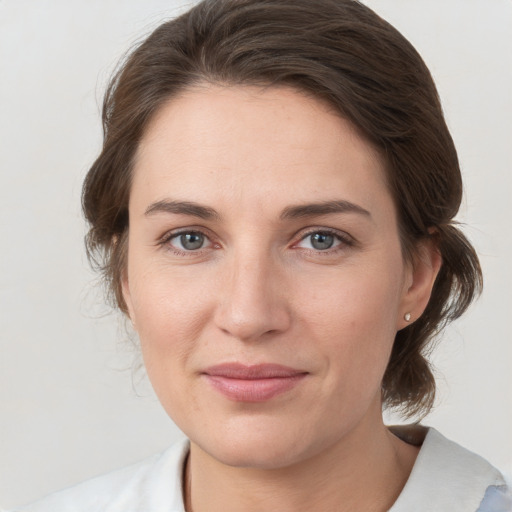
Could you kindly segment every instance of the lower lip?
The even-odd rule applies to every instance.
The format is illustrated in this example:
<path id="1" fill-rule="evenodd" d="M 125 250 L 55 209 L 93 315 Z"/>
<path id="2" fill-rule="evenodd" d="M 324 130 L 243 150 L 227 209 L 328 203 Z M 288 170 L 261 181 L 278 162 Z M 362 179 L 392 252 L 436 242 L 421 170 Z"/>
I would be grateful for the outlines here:
<path id="1" fill-rule="evenodd" d="M 301 382 L 307 374 L 292 375 L 294 376 L 256 379 L 236 379 L 219 376 L 206 375 L 209 382 L 214 388 L 229 399 L 234 401 L 249 402 L 265 402 L 292 389 Z"/>

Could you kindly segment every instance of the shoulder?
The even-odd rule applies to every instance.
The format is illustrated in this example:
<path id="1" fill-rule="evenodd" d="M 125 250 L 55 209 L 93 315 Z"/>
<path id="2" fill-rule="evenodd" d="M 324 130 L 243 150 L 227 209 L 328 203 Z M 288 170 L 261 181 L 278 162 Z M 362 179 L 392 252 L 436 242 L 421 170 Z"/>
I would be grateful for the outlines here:
<path id="1" fill-rule="evenodd" d="M 512 511 L 512 494 L 509 488 L 501 486 L 500 487 L 490 486 L 488 488 L 477 512 L 508 512 Z"/>
<path id="2" fill-rule="evenodd" d="M 441 512 L 475 511 L 479 510 L 487 512 L 503 512 L 511 508 L 478 508 L 485 504 L 485 500 L 492 499 L 496 493 L 506 498 L 507 488 L 504 478 L 499 471 L 483 458 L 441 435 L 438 431 L 429 427 L 414 466 L 406 485 L 390 512 L 403 512 L 413 510 L 419 512 L 435 510 Z"/>
<path id="3" fill-rule="evenodd" d="M 140 512 L 159 512 L 163 510 L 170 512 L 183 512 L 181 485 L 181 478 L 183 463 L 189 449 L 188 442 L 184 440 L 173 445 L 163 453 L 150 457 L 138 463 L 86 481 L 77 485 L 51 495 L 33 504 L 14 512 Z"/>

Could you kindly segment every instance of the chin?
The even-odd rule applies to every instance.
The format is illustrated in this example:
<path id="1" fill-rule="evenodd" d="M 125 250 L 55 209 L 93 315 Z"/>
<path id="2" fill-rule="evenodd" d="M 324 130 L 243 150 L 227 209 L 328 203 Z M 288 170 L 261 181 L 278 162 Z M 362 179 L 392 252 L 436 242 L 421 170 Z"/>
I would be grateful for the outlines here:
<path id="1" fill-rule="evenodd" d="M 293 464 L 302 458 L 288 448 L 289 447 L 277 446 L 273 443 L 262 443 L 247 442 L 243 443 L 229 443 L 225 446 L 216 446 L 207 453 L 222 464 L 233 467 L 240 468 L 268 470 L 275 470 L 285 468 Z"/>
<path id="2" fill-rule="evenodd" d="M 230 428 L 222 429 L 217 427 L 208 437 L 201 436 L 197 439 L 192 441 L 202 450 L 219 462 L 232 467 L 270 470 L 288 467 L 319 454 L 322 450 L 326 449 L 336 441 L 328 436 L 319 436 L 316 428 L 316 435 L 312 437 L 307 434 L 308 428 L 295 428 L 277 423 L 269 425 L 262 421 L 244 425 L 244 428 Z"/>

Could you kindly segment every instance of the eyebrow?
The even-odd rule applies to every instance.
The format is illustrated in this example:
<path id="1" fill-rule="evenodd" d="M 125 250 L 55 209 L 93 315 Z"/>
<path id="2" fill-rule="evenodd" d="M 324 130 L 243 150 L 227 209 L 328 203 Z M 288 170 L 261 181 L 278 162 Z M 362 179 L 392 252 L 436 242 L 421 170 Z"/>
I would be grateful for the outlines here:
<path id="1" fill-rule="evenodd" d="M 318 203 L 299 205 L 286 207 L 280 215 L 281 220 L 294 219 L 298 218 L 315 216 L 342 213 L 356 213 L 371 218 L 371 215 L 369 211 L 358 205 L 345 200 L 334 200 Z"/>
<path id="2" fill-rule="evenodd" d="M 342 213 L 356 213 L 371 218 L 371 215 L 369 211 L 360 206 L 345 200 L 332 200 L 323 202 L 289 206 L 284 209 L 280 215 L 280 220 L 286 220 L 323 215 Z M 221 218 L 220 214 L 214 209 L 194 202 L 186 201 L 180 201 L 165 199 L 151 204 L 145 211 L 145 215 L 149 216 L 160 213 L 179 214 L 193 216 L 206 220 L 219 219 Z"/>
<path id="3" fill-rule="evenodd" d="M 213 219 L 218 219 L 221 217 L 215 209 L 193 202 L 185 201 L 163 200 L 151 204 L 146 210 L 144 215 L 148 216 L 161 213 L 179 214 L 193 216 L 206 220 Z"/>

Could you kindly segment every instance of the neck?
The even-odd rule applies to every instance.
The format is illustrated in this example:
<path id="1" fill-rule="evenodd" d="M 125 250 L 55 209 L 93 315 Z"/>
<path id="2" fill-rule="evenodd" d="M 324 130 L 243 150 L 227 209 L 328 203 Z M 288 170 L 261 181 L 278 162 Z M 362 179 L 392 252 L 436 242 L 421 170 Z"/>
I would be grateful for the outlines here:
<path id="1" fill-rule="evenodd" d="M 283 468 L 263 469 L 233 467 L 223 464 L 192 443 L 185 476 L 185 503 L 187 512 L 252 512 L 264 510 L 278 510 L 282 512 L 298 512 L 316 510 L 327 512 L 376 512 L 388 510 L 397 498 L 406 482 L 419 449 L 406 444 L 390 433 L 383 423 L 379 408 L 379 421 L 364 421 L 353 429 L 338 442 L 312 457 Z"/>

